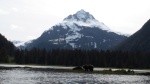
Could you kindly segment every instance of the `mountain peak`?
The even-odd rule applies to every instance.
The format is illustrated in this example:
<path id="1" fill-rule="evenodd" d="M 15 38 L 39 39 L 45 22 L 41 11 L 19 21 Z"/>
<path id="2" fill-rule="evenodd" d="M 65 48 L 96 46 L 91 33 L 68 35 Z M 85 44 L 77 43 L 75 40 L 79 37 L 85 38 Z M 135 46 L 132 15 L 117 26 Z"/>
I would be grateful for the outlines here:
<path id="1" fill-rule="evenodd" d="M 87 12 L 82 9 L 81 10 L 76 12 L 75 14 L 71 15 L 70 15 L 66 18 L 63 20 L 70 21 L 78 21 L 87 22 L 89 20 L 94 20 L 96 19 L 92 16 L 94 15 L 92 15 L 88 12 Z"/>

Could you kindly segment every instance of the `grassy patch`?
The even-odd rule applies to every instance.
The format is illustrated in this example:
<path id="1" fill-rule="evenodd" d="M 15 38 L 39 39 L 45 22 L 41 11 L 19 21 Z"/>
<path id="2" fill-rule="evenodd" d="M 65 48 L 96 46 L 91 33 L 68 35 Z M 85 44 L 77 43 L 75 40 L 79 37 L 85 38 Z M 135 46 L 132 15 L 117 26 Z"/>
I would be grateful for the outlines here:
<path id="1" fill-rule="evenodd" d="M 64 72 L 77 73 L 84 73 L 97 74 L 111 74 L 124 75 L 141 75 L 139 74 L 134 73 L 134 71 L 129 70 L 131 71 L 127 70 L 128 71 L 121 69 L 122 70 L 117 70 L 113 71 L 110 69 L 108 70 L 96 71 L 91 72 L 91 71 L 75 70 L 68 70 L 64 69 L 66 70 L 62 69 L 57 69 L 53 70 L 55 69 L 52 70 L 52 69 L 48 71 L 60 72 Z"/>
<path id="2" fill-rule="evenodd" d="M 112 71 L 110 68 L 109 70 L 105 70 L 99 71 L 96 73 L 103 74 L 116 74 L 120 75 L 118 74 L 123 75 L 135 75 L 134 71 L 126 70 L 128 71 L 121 69 L 122 70 L 118 70 Z"/>
<path id="3" fill-rule="evenodd" d="M 150 75 L 150 72 L 146 72 L 148 73 L 139 73 L 139 75 Z"/>

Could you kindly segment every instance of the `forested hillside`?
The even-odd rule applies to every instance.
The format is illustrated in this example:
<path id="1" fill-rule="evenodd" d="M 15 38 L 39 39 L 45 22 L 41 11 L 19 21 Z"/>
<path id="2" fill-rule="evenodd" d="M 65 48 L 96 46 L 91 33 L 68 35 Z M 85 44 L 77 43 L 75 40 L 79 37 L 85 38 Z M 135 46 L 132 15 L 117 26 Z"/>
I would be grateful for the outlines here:
<path id="1" fill-rule="evenodd" d="M 12 43 L 6 39 L 3 35 L 0 34 L 0 62 L 8 62 L 9 60 L 9 56 L 12 56 L 15 49 L 15 46 L 12 44 L 14 43 Z"/>
<path id="2" fill-rule="evenodd" d="M 150 36 L 149 38 L 150 34 L 150 18 L 142 27 L 140 30 L 135 33 L 125 40 L 115 47 L 112 49 L 115 50 L 128 51 L 132 51 L 130 52 L 135 51 L 146 52 L 150 52 Z"/>

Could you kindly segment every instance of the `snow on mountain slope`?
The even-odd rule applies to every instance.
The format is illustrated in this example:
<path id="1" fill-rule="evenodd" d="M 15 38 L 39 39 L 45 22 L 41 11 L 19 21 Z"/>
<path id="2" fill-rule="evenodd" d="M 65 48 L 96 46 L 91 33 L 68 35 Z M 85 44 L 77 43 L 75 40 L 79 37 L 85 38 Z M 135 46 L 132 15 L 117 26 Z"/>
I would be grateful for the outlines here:
<path id="1" fill-rule="evenodd" d="M 83 9 L 79 11 L 75 14 L 71 15 L 70 15 L 66 18 L 60 23 L 59 23 L 55 25 L 61 26 L 59 25 L 64 26 L 62 27 L 66 29 L 67 27 L 68 26 L 73 29 L 76 30 L 81 30 L 77 28 L 79 27 L 76 27 L 76 25 L 81 26 L 85 26 L 93 28 L 94 27 L 99 27 L 100 29 L 110 31 L 110 29 L 102 23 L 97 20 L 88 12 L 85 12 Z M 52 28 L 53 30 L 53 27 Z"/>
<path id="2" fill-rule="evenodd" d="M 26 42 L 22 41 L 20 41 L 12 40 L 14 41 L 10 41 L 17 47 L 24 44 Z"/>
<path id="3" fill-rule="evenodd" d="M 60 23 L 59 23 L 54 26 L 62 26 L 62 28 L 67 29 L 69 27 L 70 29 L 68 30 L 73 32 L 73 33 L 72 35 L 68 35 L 65 40 L 66 40 L 67 43 L 70 43 L 68 42 L 78 38 L 81 38 L 82 34 L 78 33 L 78 32 L 82 30 L 83 28 L 78 27 L 80 26 L 82 27 L 83 25 L 86 29 L 86 27 L 90 28 L 94 28 L 96 27 L 100 29 L 105 30 L 108 32 L 111 32 L 111 30 L 106 26 L 102 23 L 97 20 L 88 12 L 85 12 L 83 9 L 79 11 L 75 14 L 71 15 L 70 15 L 66 18 Z M 53 27 L 48 30 L 53 30 L 54 27 Z M 73 44 L 70 45 L 74 46 Z M 57 31 L 59 31 L 58 29 Z"/>
<path id="4" fill-rule="evenodd" d="M 33 40 L 27 41 L 28 42 L 24 41 L 17 41 L 16 40 L 12 41 L 13 44 L 20 49 L 25 49 L 27 45 L 33 42 Z"/>

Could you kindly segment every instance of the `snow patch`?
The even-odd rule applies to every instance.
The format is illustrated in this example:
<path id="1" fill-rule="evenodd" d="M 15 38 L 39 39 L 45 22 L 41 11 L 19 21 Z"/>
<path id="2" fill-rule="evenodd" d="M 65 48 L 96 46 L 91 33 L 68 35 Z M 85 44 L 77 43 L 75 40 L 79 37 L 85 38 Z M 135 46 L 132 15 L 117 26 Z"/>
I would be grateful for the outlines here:
<path id="1" fill-rule="evenodd" d="M 63 20 L 65 21 L 60 22 L 62 23 L 56 24 L 56 26 L 61 26 L 65 29 L 67 29 L 67 27 L 68 27 L 77 31 L 80 31 L 81 29 L 82 28 L 78 28 L 76 25 L 80 26 L 84 26 L 89 28 L 90 26 L 90 28 L 97 27 L 103 30 L 106 30 L 110 32 L 112 31 L 106 26 L 102 23 L 101 23 L 96 20 L 87 20 L 87 22 L 79 21 L 73 21 L 75 20 L 71 21 Z"/>
<path id="2" fill-rule="evenodd" d="M 54 39 L 48 40 L 51 42 L 60 42 L 66 40 L 64 38 L 60 38 L 58 39 Z"/>
<path id="3" fill-rule="evenodd" d="M 83 10 L 81 10 L 76 13 L 76 14 L 79 19 L 86 18 L 86 14 L 88 13 Z"/>
<path id="4" fill-rule="evenodd" d="M 21 48 L 23 45 L 24 48 L 29 44 L 33 42 L 35 40 L 31 40 L 26 42 L 25 41 L 21 41 L 18 43 L 14 44 L 16 47 Z"/>
<path id="5" fill-rule="evenodd" d="M 97 48 L 97 44 L 98 43 L 94 42 L 94 48 Z"/>
<path id="6" fill-rule="evenodd" d="M 65 38 L 67 43 L 74 40 L 78 38 L 81 38 L 81 34 L 77 32 L 73 32 L 75 33 L 73 35 L 69 35 Z"/>
<path id="7" fill-rule="evenodd" d="M 95 38 L 91 36 L 86 36 L 84 37 L 91 38 Z"/>
<path id="8" fill-rule="evenodd" d="M 73 47 L 71 48 L 76 48 L 77 46 L 76 47 L 75 43 L 68 43 Z"/>
<path id="9" fill-rule="evenodd" d="M 13 44 L 17 47 L 18 47 L 25 44 L 25 42 L 23 41 L 21 41 L 19 42 L 14 43 L 13 41 Z"/>
<path id="10" fill-rule="evenodd" d="M 103 38 L 103 42 L 106 42 L 105 38 L 104 40 Z"/>
<path id="11" fill-rule="evenodd" d="M 58 43 L 53 43 L 54 45 L 58 45 Z"/>

